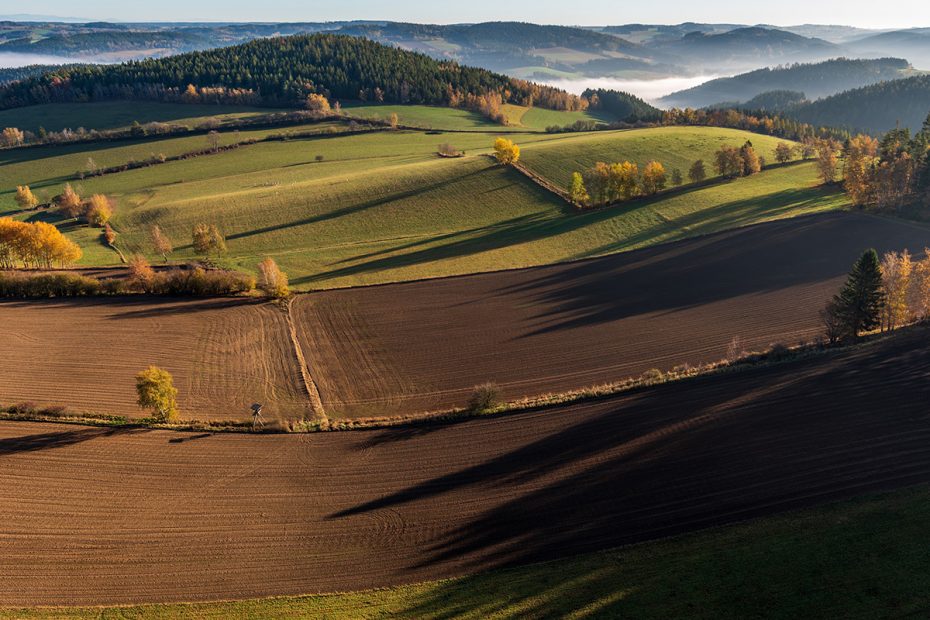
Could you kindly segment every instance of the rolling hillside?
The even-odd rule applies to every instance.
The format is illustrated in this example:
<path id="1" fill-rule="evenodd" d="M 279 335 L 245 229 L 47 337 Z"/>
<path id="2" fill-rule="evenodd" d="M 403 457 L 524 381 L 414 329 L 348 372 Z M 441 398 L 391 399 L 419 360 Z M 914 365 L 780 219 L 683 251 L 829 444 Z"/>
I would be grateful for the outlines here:
<path id="1" fill-rule="evenodd" d="M 723 102 L 747 102 L 762 93 L 779 90 L 800 91 L 809 99 L 816 99 L 879 82 L 904 77 L 909 65 L 906 60 L 891 58 L 872 60 L 859 60 L 840 58 L 816 64 L 798 64 L 785 67 L 765 68 L 728 78 L 715 79 L 690 89 L 676 92 L 662 98 L 661 103 L 667 106 L 700 108 Z"/>
<path id="2" fill-rule="evenodd" d="M 628 208 L 578 213 L 519 173 L 497 167 L 485 156 L 498 131 L 477 128 L 466 133 L 386 132 L 259 143 L 227 152 L 72 182 L 81 194 L 104 193 L 113 197 L 117 204 L 113 224 L 124 252 L 143 252 L 156 261 L 149 244 L 149 227 L 158 223 L 175 245 L 174 259 L 193 258 L 189 230 L 200 221 L 219 224 L 226 235 L 229 251 L 222 262 L 251 272 L 264 255 L 277 259 L 298 290 L 402 280 L 542 264 L 639 247 L 689 234 L 833 208 L 846 202 L 838 192 L 817 189 L 811 163 L 769 170 L 757 176 L 630 204 Z M 561 184 L 574 168 L 597 159 L 659 159 L 684 171 L 695 158 L 709 159 L 721 143 L 739 145 L 749 139 L 765 154 L 777 141 L 768 137 L 717 128 L 666 128 L 585 134 L 512 133 L 524 150 L 527 165 Z M 17 184 L 28 183 L 40 198 L 50 198 L 91 157 L 102 167 L 161 152 L 169 156 L 205 146 L 204 136 L 114 144 L 98 150 L 94 145 L 48 147 L 0 152 L 0 213 L 14 209 L 13 193 Z M 97 230 L 61 224 L 85 248 L 85 265 L 113 264 L 119 257 L 100 243 Z M 440 159 L 434 153 L 442 141 L 467 152 L 463 159 Z M 273 130 L 241 131 L 239 139 L 265 136 Z M 713 214 L 708 228 L 697 224 L 701 213 Z M 437 114 L 457 111 L 436 108 L 432 118 L 439 125 Z M 234 137 L 227 131 L 219 136 L 223 145 Z"/>
<path id="3" fill-rule="evenodd" d="M 801 121 L 817 125 L 828 125 L 877 134 L 893 129 L 897 124 L 917 132 L 930 112 L 930 75 L 921 75 L 877 84 L 844 92 L 800 107 L 789 113 Z"/>
<path id="4" fill-rule="evenodd" d="M 531 100 L 537 106 L 572 110 L 578 99 L 555 89 L 512 79 L 486 70 L 466 67 L 354 37 L 321 34 L 257 40 L 243 45 L 140 62 L 101 66 L 79 66 L 0 87 L 0 109 L 40 103 L 136 98 L 146 100 L 185 101 L 187 85 L 226 89 L 207 96 L 210 102 L 259 103 L 282 106 L 302 105 L 308 93 L 319 93 L 335 99 L 368 99 L 390 103 L 447 105 L 468 103 L 468 99 L 492 92 L 507 96 L 504 103 L 526 103 Z"/>

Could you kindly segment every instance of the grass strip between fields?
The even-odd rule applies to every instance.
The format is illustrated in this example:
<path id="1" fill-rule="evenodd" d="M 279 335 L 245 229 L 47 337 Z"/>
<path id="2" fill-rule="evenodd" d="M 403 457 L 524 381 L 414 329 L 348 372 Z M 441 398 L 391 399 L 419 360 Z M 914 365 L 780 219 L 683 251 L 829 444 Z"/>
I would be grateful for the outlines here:
<path id="1" fill-rule="evenodd" d="M 113 607 L 0 609 L 0 619 L 180 618 L 443 618 L 592 617 L 687 618 L 926 617 L 930 610 L 930 488 L 918 487 L 807 509 L 614 550 L 441 581 L 359 592 L 204 603 L 179 603 Z"/>

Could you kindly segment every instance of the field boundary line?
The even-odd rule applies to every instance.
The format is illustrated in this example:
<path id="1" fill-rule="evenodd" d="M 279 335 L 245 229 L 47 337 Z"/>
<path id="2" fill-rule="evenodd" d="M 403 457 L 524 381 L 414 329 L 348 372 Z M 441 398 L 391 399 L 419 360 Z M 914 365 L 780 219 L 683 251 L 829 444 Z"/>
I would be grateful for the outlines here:
<path id="1" fill-rule="evenodd" d="M 296 325 L 293 319 L 292 308 L 294 297 L 292 296 L 286 301 L 285 315 L 288 328 L 289 337 L 292 344 L 292 348 L 301 371 L 302 378 L 305 391 L 308 397 L 310 406 L 314 414 L 315 419 L 322 422 L 329 421 L 327 417 L 318 388 L 311 374 L 299 341 L 296 330 Z"/>
<path id="2" fill-rule="evenodd" d="M 781 217 L 675 239 L 652 245 L 648 245 L 610 253 L 532 265 L 491 269 L 483 271 L 437 276 L 428 276 L 411 279 L 313 289 L 293 292 L 293 295 L 317 295 L 332 291 L 343 291 L 405 285 L 427 282 L 461 279 L 522 271 L 542 270 L 560 266 L 586 263 L 653 249 L 671 247 L 675 245 L 719 235 L 729 235 L 757 227 L 771 225 L 781 222 L 811 220 L 819 218 L 842 217 L 854 217 L 865 214 L 845 208 L 838 208 L 827 211 L 803 214 L 795 216 Z M 888 216 L 896 222 L 898 218 Z"/>

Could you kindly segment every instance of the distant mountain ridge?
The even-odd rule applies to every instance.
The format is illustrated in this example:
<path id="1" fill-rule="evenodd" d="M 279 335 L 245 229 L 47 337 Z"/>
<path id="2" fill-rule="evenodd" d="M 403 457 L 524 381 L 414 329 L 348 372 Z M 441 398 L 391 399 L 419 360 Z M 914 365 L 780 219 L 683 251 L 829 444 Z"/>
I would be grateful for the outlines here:
<path id="1" fill-rule="evenodd" d="M 780 90 L 803 92 L 808 99 L 816 99 L 859 87 L 884 81 L 907 77 L 904 73 L 911 68 L 907 60 L 896 58 L 884 58 L 872 60 L 837 58 L 818 63 L 809 63 L 760 69 L 728 78 L 716 79 L 686 90 L 676 92 L 662 98 L 661 103 L 668 106 L 700 108 L 724 102 L 744 103 L 763 93 Z"/>

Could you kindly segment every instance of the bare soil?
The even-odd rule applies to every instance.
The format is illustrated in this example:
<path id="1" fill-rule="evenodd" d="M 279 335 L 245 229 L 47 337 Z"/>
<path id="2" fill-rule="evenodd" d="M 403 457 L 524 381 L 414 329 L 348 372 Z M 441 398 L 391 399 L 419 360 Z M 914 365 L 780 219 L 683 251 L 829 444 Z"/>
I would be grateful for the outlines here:
<path id="1" fill-rule="evenodd" d="M 570 264 L 404 284 L 321 292 L 299 297 L 294 305 L 298 334 L 329 417 L 374 417 L 464 407 L 474 386 L 490 381 L 499 384 L 505 399 L 559 392 L 636 376 L 654 367 L 665 372 L 679 365 L 713 362 L 726 357 L 731 340 L 738 337 L 742 350 L 762 350 L 775 343 L 791 345 L 816 338 L 822 332 L 818 312 L 841 285 L 853 262 L 867 248 L 919 251 L 930 242 L 930 230 L 895 220 L 843 213 L 838 213 L 763 224 L 667 245 Z"/>
<path id="2" fill-rule="evenodd" d="M 930 482 L 930 381 L 930 332 L 926 329 L 837 354 L 650 388 L 608 400 L 540 412 L 385 430 L 297 435 L 199 434 L 0 422 L 0 605 L 19 606 L 210 600 L 357 589 L 428 580 L 625 544 L 885 489 Z"/>
<path id="3" fill-rule="evenodd" d="M 153 364 L 171 371 L 177 388 L 182 416 L 189 419 L 249 420 L 251 403 L 265 403 L 265 415 L 268 420 L 310 417 L 310 407 L 283 311 L 272 304 L 233 298 L 189 300 L 144 297 L 102 298 L 34 301 L 0 301 L 0 322 L 3 326 L 0 354 L 0 405 L 31 402 L 40 407 L 65 406 L 72 411 L 142 417 L 148 414 L 137 407 L 134 374 Z"/>

